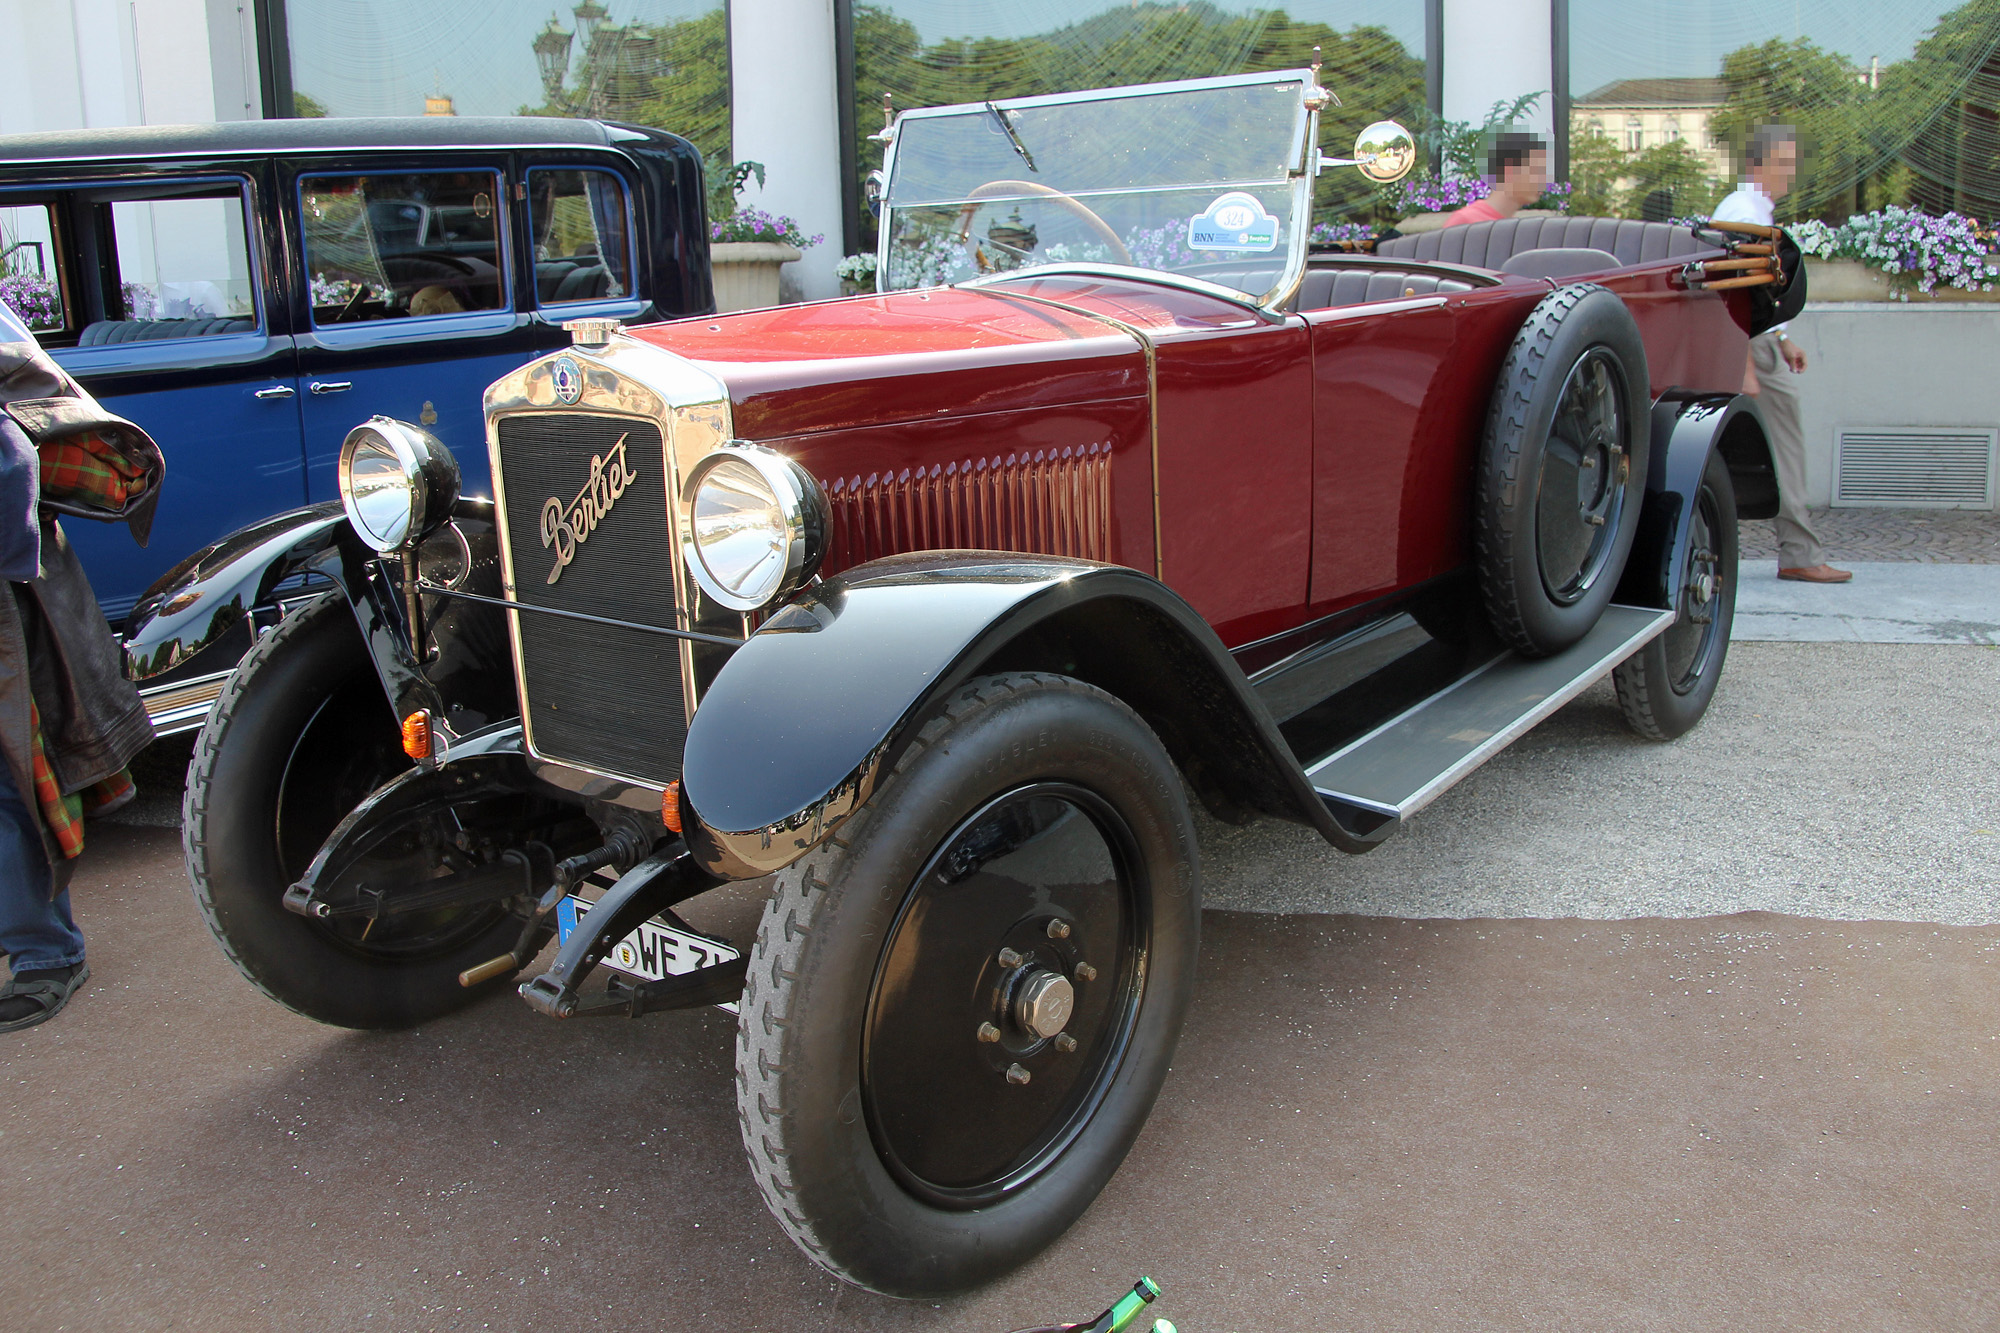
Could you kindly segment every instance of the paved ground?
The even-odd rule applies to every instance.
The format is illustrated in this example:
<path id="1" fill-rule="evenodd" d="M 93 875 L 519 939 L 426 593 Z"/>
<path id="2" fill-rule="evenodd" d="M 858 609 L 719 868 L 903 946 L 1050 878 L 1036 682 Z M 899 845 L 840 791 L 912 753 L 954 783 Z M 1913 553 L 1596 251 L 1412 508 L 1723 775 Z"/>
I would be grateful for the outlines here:
<path id="1" fill-rule="evenodd" d="M 1847 561 L 1844 565 L 1854 576 L 1848 584 L 1820 585 L 1777 579 L 1775 559 L 1742 562 L 1732 637 L 1740 641 L 1998 644 L 2000 640 L 2000 564 L 1925 564 L 1897 561 Z"/>
<path id="2" fill-rule="evenodd" d="M 410 1033 L 365 1036 L 324 1029 L 275 1009 L 240 981 L 209 942 L 188 901 L 171 830 L 103 828 L 76 894 L 99 978 L 59 1022 L 0 1041 L 1 1308 L 23 1329 L 718 1328 L 1001 1330 L 1091 1312 L 1143 1270 L 1167 1285 L 1165 1312 L 1185 1330 L 1976 1328 L 2000 1325 L 2000 1165 L 1990 1148 L 2000 1097 L 2000 925 L 2000 908 L 2000 813 L 1991 776 L 2000 649 L 1739 643 L 1717 708 L 1699 731 L 1670 748 L 1628 740 L 1602 692 L 1583 697 L 1429 811 L 1400 841 L 1358 861 L 1318 854 L 1280 827 L 1208 831 L 1205 860 L 1217 907 L 1207 915 L 1200 995 L 1163 1101 L 1125 1168 L 1079 1226 L 1024 1272 L 943 1306 L 890 1302 L 838 1287 L 800 1259 L 764 1214 L 738 1158 L 727 1016 L 710 1010 L 631 1023 L 555 1024 L 504 998 Z M 1705 914 L 1749 907 L 1900 922 Z M 712 926 L 743 918 L 742 898 L 713 905 Z"/>
<path id="3" fill-rule="evenodd" d="M 1808 517 L 1833 562 L 1870 561 L 1989 564 L 2000 563 L 2000 513 L 1991 511 L 1911 510 L 1868 507 L 1812 510 Z M 1768 520 L 1742 523 L 1741 552 L 1743 560 L 1776 559 L 1777 547 L 1772 525 Z"/>

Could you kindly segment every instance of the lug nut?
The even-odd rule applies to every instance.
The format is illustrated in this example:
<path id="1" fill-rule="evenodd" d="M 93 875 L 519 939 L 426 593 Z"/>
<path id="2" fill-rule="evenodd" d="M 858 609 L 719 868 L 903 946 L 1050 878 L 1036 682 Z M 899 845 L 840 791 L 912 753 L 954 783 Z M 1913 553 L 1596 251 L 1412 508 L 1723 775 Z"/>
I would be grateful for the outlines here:
<path id="1" fill-rule="evenodd" d="M 1006 1072 L 1006 1078 L 1009 1083 L 1017 1085 L 1025 1085 L 1029 1083 L 1032 1077 L 1030 1071 L 1018 1063 L 1013 1063 Z"/>
<path id="2" fill-rule="evenodd" d="M 1074 974 L 1077 980 L 1084 981 L 1093 981 L 1098 976 L 1097 971 L 1091 964 L 1080 962 L 1076 965 Z"/>
<path id="3" fill-rule="evenodd" d="M 1071 933 L 1071 928 L 1068 923 L 1059 919 L 1051 919 L 1047 926 L 1046 932 L 1049 938 L 1058 940 L 1068 938 Z"/>
<path id="4" fill-rule="evenodd" d="M 976 1030 L 977 1041 L 984 1043 L 991 1043 L 998 1042 L 1001 1038 L 1000 1028 L 990 1022 L 982 1022 Z"/>
<path id="5" fill-rule="evenodd" d="M 1018 968 L 1024 963 L 1025 959 L 1021 954 L 1011 948 L 1003 948 L 998 955 L 998 961 L 1002 967 L 1010 969 Z"/>
<path id="6" fill-rule="evenodd" d="M 1057 1035 L 1054 1039 L 1053 1044 L 1056 1050 L 1065 1054 L 1074 1052 L 1078 1044 L 1075 1038 L 1066 1032 Z"/>

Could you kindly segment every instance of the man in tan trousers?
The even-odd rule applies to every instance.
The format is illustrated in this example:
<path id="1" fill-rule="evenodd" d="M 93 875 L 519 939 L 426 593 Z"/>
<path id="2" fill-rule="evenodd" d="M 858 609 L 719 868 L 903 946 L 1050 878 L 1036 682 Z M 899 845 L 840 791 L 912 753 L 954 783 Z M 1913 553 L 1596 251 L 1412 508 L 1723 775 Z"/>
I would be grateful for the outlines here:
<path id="1" fill-rule="evenodd" d="M 1809 523 L 1806 506 L 1805 445 L 1801 423 L 1800 390 L 1795 377 L 1806 371 L 1807 357 L 1781 325 L 1752 339 L 1744 391 L 1757 395 L 1768 433 L 1780 494 L 1780 506 L 1774 524 L 1779 544 L 1778 578 L 1815 583 L 1846 583 L 1853 573 L 1826 565 L 1824 549 Z M 1791 126 L 1769 124 L 1757 130 L 1746 147 L 1745 180 L 1715 208 L 1712 219 L 1774 225 L 1775 202 L 1790 191 L 1797 171 L 1797 137 Z"/>

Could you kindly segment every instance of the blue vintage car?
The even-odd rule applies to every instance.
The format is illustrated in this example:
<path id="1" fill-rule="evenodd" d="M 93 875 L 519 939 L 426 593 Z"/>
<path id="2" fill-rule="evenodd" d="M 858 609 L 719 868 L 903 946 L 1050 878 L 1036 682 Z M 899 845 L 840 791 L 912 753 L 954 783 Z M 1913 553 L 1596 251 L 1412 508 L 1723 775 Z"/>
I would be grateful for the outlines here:
<path id="1" fill-rule="evenodd" d="M 373 120 L 292 120 L 0 136 L 0 296 L 24 315 L 54 357 L 112 410 L 141 424 L 162 444 L 170 469 L 149 548 L 140 549 L 121 531 L 78 523 L 69 527 L 106 614 L 118 622 L 174 563 L 257 521 L 310 504 L 337 503 L 336 457 L 353 424 L 377 413 L 421 422 L 466 462 L 465 493 L 489 496 L 480 397 L 488 383 L 568 340 L 560 325 L 581 318 L 651 321 L 713 310 L 700 157 L 687 141 L 654 129 L 546 117 Z M 244 624 L 148 684 L 148 703 L 162 732 L 196 727 L 249 638 L 258 607 L 246 606 Z"/>

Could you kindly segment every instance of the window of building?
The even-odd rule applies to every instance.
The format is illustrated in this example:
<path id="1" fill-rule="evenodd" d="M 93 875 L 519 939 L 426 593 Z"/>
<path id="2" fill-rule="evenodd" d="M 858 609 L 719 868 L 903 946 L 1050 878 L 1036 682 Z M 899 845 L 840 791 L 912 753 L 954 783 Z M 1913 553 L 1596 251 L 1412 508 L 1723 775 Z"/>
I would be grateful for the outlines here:
<path id="1" fill-rule="evenodd" d="M 1670 115 L 1664 122 L 1662 128 L 1663 138 L 1668 141 L 1675 142 L 1682 141 L 1683 137 L 1679 118 Z"/>
<path id="2" fill-rule="evenodd" d="M 1308 65 L 1315 45 L 1323 50 L 1322 80 L 1343 102 L 1322 114 L 1321 141 L 1326 152 L 1348 156 L 1358 132 L 1373 121 L 1391 117 L 1413 126 L 1423 123 L 1426 92 L 1425 0 L 1307 0 L 1289 5 L 1246 8 L 1118 0 L 882 0 L 853 5 L 855 159 L 861 174 L 881 166 L 881 145 L 867 141 L 881 126 L 881 98 L 886 91 L 901 108 L 1045 94 Z M 1323 221 L 1373 217 L 1381 198 L 1357 173 L 1334 171 L 1322 177 L 1315 215 Z M 873 219 L 863 211 L 862 248 L 874 244 Z"/>
<path id="3" fill-rule="evenodd" d="M 729 146 L 729 68 L 725 8 L 714 0 L 576 0 L 553 11 L 528 4 L 411 4 L 404 0 L 285 0 L 290 77 L 297 114 L 304 116 L 543 115 L 615 120 L 668 129 L 689 139 L 711 158 L 727 154 Z"/>
<path id="4" fill-rule="evenodd" d="M 1637 152 L 1642 150 L 1644 146 L 1644 127 L 1640 117 L 1632 116 L 1626 119 L 1626 140 L 1625 147 L 1628 152 Z"/>
<path id="5" fill-rule="evenodd" d="M 69 302 L 54 241 L 53 217 L 47 204 L 0 205 L 0 298 L 35 332 L 60 331 L 69 327 Z"/>
<path id="6" fill-rule="evenodd" d="M 442 316 L 503 308 L 506 300 L 502 238 L 504 212 L 500 177 L 488 172 L 305 177 L 301 182 L 305 256 L 316 325 L 397 318 Z"/>
<path id="7" fill-rule="evenodd" d="M 1605 106 L 1664 101 L 1678 108 L 1665 142 L 1680 141 L 1681 151 L 1669 155 L 1626 139 L 1623 161 L 1572 153 L 1597 173 L 1590 192 L 1599 206 L 1629 216 L 1655 190 L 1671 190 L 1676 216 L 1704 213 L 1740 179 L 1742 146 L 1763 125 L 1792 125 L 1800 148 L 1796 182 L 1777 210 L 1781 222 L 1817 218 L 1832 222 L 1894 204 L 1991 220 L 2000 215 L 2000 34 L 2000 14 L 1988 0 L 1917 0 L 1898 6 L 1831 0 L 1802 7 L 1777 0 L 1569 0 L 1571 138 L 1579 142 Z"/>
<path id="8" fill-rule="evenodd" d="M 608 171 L 535 169 L 529 173 L 528 192 L 532 218 L 537 297 L 542 306 L 624 298 L 632 292 L 631 228 L 626 188 L 618 176 Z"/>

